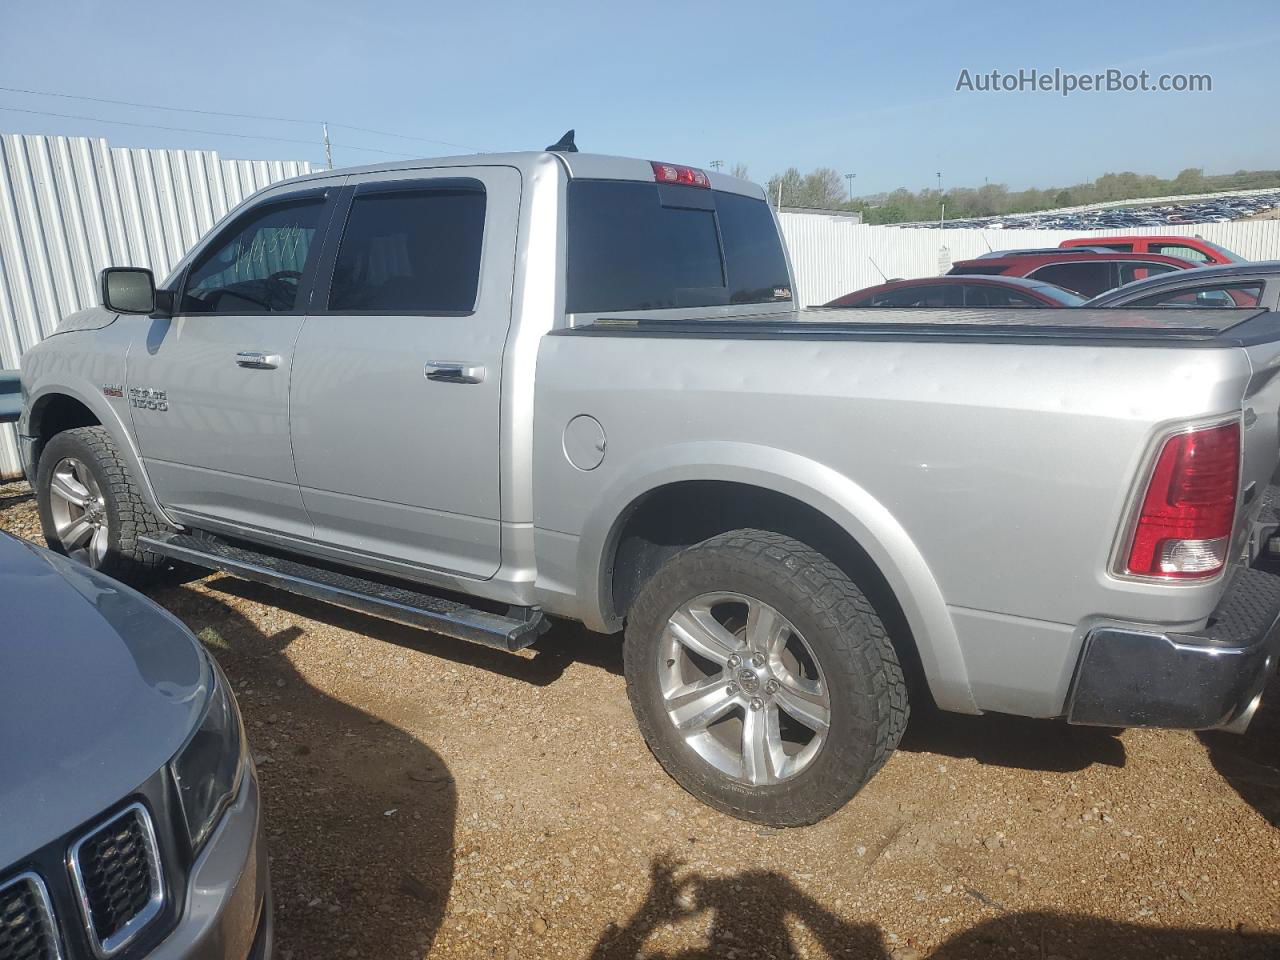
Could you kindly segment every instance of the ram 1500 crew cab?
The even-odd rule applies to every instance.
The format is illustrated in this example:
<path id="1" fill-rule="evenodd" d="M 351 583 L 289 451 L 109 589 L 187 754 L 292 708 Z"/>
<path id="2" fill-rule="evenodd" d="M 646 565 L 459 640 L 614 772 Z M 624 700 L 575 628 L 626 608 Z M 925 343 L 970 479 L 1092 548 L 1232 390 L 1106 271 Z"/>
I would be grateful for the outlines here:
<path id="1" fill-rule="evenodd" d="M 1280 579 L 1262 567 L 1273 527 L 1269 487 L 1280 456 L 1280 318 L 1263 310 L 797 310 L 786 250 L 760 187 L 682 165 L 555 151 L 412 162 L 313 175 L 271 187 L 232 211 L 157 289 L 145 269 L 105 270 L 103 307 L 75 315 L 23 358 L 22 450 L 51 545 L 104 571 L 133 579 L 176 559 L 510 650 L 534 642 L 551 618 L 572 618 L 603 634 L 621 631 L 630 700 L 654 756 L 690 792 L 732 815 L 772 824 L 812 823 L 840 807 L 885 762 L 905 729 L 910 698 L 967 714 L 996 711 L 1089 724 L 1244 728 L 1275 660 Z"/>

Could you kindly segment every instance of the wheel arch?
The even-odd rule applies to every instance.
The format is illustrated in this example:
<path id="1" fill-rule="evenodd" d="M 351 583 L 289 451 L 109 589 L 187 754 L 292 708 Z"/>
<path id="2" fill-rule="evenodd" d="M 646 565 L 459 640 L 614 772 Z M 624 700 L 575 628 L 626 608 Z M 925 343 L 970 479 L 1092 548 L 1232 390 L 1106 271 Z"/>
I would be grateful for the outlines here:
<path id="1" fill-rule="evenodd" d="M 796 537 L 827 555 L 866 590 L 877 593 L 888 620 L 896 619 L 895 640 L 910 670 L 914 659 L 939 707 L 977 714 L 956 632 L 938 586 L 917 547 L 885 506 L 847 477 L 822 464 L 793 453 L 749 445 L 717 442 L 683 445 L 662 450 L 645 470 L 633 468 L 607 491 L 591 512 L 579 542 L 579 589 L 589 627 L 611 630 L 621 627 L 628 605 L 649 575 L 670 556 L 687 546 L 730 529 L 752 527 Z"/>
<path id="2" fill-rule="evenodd" d="M 30 395 L 20 425 L 20 432 L 33 439 L 29 478 L 34 483 L 40 457 L 47 442 L 56 434 L 75 427 L 99 425 L 107 430 L 133 476 L 137 479 L 140 493 L 149 508 L 166 523 L 175 526 L 159 504 L 130 432 L 113 405 L 102 394 L 65 384 L 57 384 L 34 390 Z"/>

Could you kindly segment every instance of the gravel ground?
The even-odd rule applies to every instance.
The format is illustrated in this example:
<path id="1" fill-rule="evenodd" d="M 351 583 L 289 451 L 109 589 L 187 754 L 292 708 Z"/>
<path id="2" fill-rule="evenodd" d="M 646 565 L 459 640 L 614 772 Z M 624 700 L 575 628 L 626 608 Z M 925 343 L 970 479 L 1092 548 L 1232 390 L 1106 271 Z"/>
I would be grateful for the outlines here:
<path id="1" fill-rule="evenodd" d="M 508 655 L 404 628 L 221 575 L 152 591 L 199 635 L 232 677 L 248 726 L 265 795 L 282 958 L 675 957 L 997 957 L 1069 960 L 1090 957 L 1280 957 L 1280 686 L 1245 736 L 1131 730 L 1121 734 L 997 716 L 971 718 L 917 713 L 901 750 L 846 809 L 814 828 L 780 831 L 739 823 L 698 804 L 667 779 L 636 733 L 625 697 L 619 642 L 561 624 L 530 650 Z M 25 485 L 0 485 L 0 528 L 40 541 L 34 506 Z"/>

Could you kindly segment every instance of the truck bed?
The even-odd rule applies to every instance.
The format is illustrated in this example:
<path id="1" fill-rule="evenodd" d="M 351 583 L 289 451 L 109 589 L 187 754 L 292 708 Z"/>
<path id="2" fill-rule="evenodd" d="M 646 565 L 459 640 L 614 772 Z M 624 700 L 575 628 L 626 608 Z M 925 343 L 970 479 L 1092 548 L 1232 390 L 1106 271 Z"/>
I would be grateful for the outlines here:
<path id="1" fill-rule="evenodd" d="M 937 308 L 831 308 L 815 307 L 790 314 L 748 319 L 655 319 L 607 317 L 556 332 L 561 335 L 771 339 L 800 337 L 818 339 L 916 339 L 991 342 L 1014 340 L 1161 346 L 1180 345 L 1238 347 L 1280 340 L 1280 314 L 1254 308 L 1126 309 L 1037 308 L 1015 309 Z"/>

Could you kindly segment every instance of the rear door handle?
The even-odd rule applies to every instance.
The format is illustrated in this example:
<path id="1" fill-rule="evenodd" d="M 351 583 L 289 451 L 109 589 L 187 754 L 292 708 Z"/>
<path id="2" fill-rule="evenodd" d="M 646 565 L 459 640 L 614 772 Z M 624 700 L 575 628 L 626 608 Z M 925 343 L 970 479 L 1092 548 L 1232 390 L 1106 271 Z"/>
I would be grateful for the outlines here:
<path id="1" fill-rule="evenodd" d="M 283 360 L 279 355 L 267 354 L 260 352 L 247 351 L 237 353 L 236 358 L 237 365 L 247 368 L 256 369 L 277 369 Z"/>
<path id="2" fill-rule="evenodd" d="M 474 384 L 481 383 L 485 379 L 486 371 L 485 366 L 464 362 L 428 362 L 425 366 L 425 375 L 428 380 L 447 383 Z"/>

